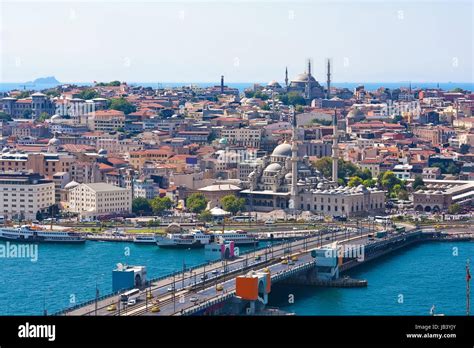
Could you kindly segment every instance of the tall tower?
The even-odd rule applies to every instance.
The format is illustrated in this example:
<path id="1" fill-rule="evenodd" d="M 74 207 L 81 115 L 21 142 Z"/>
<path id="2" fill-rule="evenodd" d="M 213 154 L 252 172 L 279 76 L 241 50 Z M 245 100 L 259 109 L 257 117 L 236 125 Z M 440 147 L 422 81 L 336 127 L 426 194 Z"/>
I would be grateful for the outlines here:
<path id="1" fill-rule="evenodd" d="M 222 74 L 221 78 L 220 91 L 221 94 L 225 93 L 224 92 L 224 77 Z"/>
<path id="2" fill-rule="evenodd" d="M 311 76 L 311 61 L 312 60 L 308 59 L 308 76 Z"/>
<path id="3" fill-rule="evenodd" d="M 292 176 L 291 189 L 291 198 L 293 201 L 294 209 L 296 209 L 297 184 L 298 177 L 297 176 L 297 131 L 296 114 L 294 108 L 292 108 L 292 131 L 291 148 L 292 152 L 291 163 Z"/>
<path id="4" fill-rule="evenodd" d="M 330 97 L 330 93 L 331 79 L 330 60 L 330 59 L 328 59 L 327 62 L 327 98 L 329 101 Z"/>
<path id="5" fill-rule="evenodd" d="M 285 73 L 285 83 L 287 89 L 288 87 L 288 70 L 286 66 Z"/>
<path id="6" fill-rule="evenodd" d="M 332 156 L 332 181 L 336 183 L 337 185 L 338 181 L 338 141 L 337 120 L 337 110 L 335 107 L 334 111 L 333 122 L 333 135 Z"/>

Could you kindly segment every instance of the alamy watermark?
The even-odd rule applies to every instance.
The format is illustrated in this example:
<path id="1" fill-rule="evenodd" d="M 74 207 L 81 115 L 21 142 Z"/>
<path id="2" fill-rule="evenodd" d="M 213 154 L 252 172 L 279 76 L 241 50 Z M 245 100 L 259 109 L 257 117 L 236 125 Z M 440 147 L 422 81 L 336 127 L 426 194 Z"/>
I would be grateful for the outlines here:
<path id="1" fill-rule="evenodd" d="M 332 258 L 341 257 L 357 259 L 358 262 L 363 262 L 365 258 L 365 246 L 362 244 L 345 244 L 340 246 L 336 249 L 329 249 L 325 251 L 325 258 Z"/>
<path id="2" fill-rule="evenodd" d="M 28 259 L 29 258 L 31 262 L 36 262 L 38 259 L 38 244 L 21 244 L 11 243 L 8 241 L 5 243 L 0 244 L 0 258 L 24 258 Z"/>

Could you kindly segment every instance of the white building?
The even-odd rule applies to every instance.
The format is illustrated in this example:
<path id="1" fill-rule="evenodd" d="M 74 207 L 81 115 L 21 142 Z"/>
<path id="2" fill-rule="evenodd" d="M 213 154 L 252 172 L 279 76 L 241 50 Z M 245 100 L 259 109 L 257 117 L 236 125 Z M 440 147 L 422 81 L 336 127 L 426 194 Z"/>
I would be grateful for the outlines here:
<path id="1" fill-rule="evenodd" d="M 0 215 L 8 219 L 19 219 L 34 220 L 38 211 L 46 212 L 49 207 L 55 203 L 55 185 L 53 181 L 43 179 L 42 175 L 23 172 L 21 173 L 0 173 Z"/>
<path id="2" fill-rule="evenodd" d="M 68 209 L 70 212 L 79 213 L 81 217 L 95 218 L 106 215 L 118 215 L 131 213 L 132 203 L 131 190 L 104 183 L 91 183 L 89 184 L 80 184 L 70 189 L 68 196 Z"/>

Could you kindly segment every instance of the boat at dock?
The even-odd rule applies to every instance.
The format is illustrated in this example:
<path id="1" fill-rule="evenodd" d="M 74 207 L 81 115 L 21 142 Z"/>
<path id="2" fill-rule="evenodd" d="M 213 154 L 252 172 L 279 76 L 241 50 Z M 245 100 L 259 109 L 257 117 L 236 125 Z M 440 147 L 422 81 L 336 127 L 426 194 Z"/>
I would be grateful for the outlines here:
<path id="1" fill-rule="evenodd" d="M 83 243 L 87 240 L 81 233 L 63 230 L 60 231 L 56 230 L 45 230 L 34 226 L 24 225 L 20 227 L 6 227 L 0 228 L 0 239 L 18 242 L 31 243 Z"/>
<path id="2" fill-rule="evenodd" d="M 205 233 L 200 230 L 193 230 L 188 233 L 168 233 L 164 236 L 160 236 L 158 235 L 155 237 L 157 245 L 162 248 L 202 248 L 213 240 L 213 236 Z"/>
<path id="3" fill-rule="evenodd" d="M 242 230 L 228 230 L 230 231 L 218 232 L 214 232 L 214 237 L 216 242 L 224 244 L 225 243 L 232 242 L 236 245 L 248 245 L 258 243 L 257 237 Z"/>
<path id="4" fill-rule="evenodd" d="M 154 234 L 143 234 L 141 235 L 137 235 L 133 237 L 133 242 L 139 244 L 155 244 L 156 242 L 156 238 Z"/>

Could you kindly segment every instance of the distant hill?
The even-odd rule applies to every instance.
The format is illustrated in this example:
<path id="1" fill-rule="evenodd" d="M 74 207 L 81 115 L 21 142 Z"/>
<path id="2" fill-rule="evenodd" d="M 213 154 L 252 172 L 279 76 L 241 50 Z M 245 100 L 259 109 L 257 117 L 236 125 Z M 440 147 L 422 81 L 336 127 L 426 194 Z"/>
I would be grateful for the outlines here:
<path id="1" fill-rule="evenodd" d="M 53 76 L 48 76 L 50 77 L 46 77 L 38 78 L 33 81 L 25 82 L 28 84 L 62 84 Z"/>

